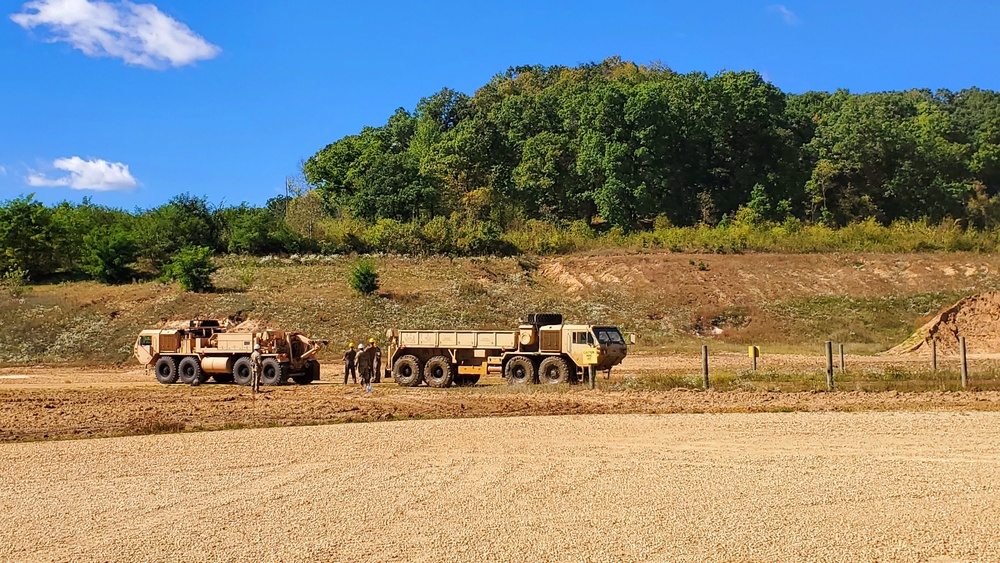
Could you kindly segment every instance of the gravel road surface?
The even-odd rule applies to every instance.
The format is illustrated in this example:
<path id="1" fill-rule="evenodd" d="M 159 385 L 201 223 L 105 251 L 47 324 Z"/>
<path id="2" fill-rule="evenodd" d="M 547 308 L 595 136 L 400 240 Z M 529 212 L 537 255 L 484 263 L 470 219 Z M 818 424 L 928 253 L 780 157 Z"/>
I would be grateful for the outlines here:
<path id="1" fill-rule="evenodd" d="M 0 527 L 0 560 L 274 561 L 1000 561 L 1000 414 L 989 412 L 800 412 L 796 413 L 624 415 L 425 420 L 290 428 L 275 428 L 67 441 L 0 444 L 0 509 L 7 525 Z"/>

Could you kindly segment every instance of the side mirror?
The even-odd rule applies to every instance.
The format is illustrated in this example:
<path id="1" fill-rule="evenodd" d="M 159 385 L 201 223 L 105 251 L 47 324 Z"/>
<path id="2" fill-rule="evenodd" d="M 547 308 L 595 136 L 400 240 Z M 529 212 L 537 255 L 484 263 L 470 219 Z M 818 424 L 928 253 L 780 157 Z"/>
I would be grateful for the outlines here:
<path id="1" fill-rule="evenodd" d="M 637 344 L 637 335 L 634 333 L 630 333 L 629 336 L 629 343 L 633 345 Z"/>

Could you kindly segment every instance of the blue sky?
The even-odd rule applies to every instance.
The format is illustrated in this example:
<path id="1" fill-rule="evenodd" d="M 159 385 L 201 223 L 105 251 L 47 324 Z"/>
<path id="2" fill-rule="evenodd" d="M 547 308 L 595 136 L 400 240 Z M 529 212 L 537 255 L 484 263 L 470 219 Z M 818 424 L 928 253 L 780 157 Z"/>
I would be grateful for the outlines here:
<path id="1" fill-rule="evenodd" d="M 615 55 L 640 63 L 659 61 L 680 72 L 754 69 L 786 92 L 847 88 L 854 92 L 923 88 L 1000 88 L 999 3 L 988 1 L 757 1 L 644 2 L 542 1 L 468 2 L 373 0 L 366 2 L 219 0 L 155 0 L 151 3 L 77 0 L 3 2 L 0 23 L 0 201 L 30 193 L 47 203 L 91 197 L 96 203 L 125 208 L 156 206 L 183 192 L 207 197 L 212 204 L 262 203 L 283 191 L 285 178 L 298 173 L 299 163 L 327 144 L 366 125 L 381 125 L 398 106 L 412 110 L 418 99 L 447 86 L 470 94 L 494 75 L 519 64 L 574 65 Z"/>

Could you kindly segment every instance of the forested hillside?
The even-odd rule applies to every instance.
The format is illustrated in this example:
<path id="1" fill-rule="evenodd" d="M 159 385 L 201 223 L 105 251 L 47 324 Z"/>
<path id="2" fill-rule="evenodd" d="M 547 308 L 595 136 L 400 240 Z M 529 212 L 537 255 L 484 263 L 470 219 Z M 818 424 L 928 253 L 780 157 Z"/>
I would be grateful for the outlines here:
<path id="1" fill-rule="evenodd" d="M 660 65 L 640 66 L 614 58 L 577 67 L 517 67 L 500 74 L 470 96 L 447 89 L 420 100 L 412 112 L 400 108 L 385 123 L 335 141 L 303 162 L 304 185 L 261 206 L 212 207 L 205 198 L 184 194 L 155 209 L 131 212 L 84 203 L 48 207 L 27 196 L 0 203 L 0 282 L 83 276 L 114 283 L 169 273 L 170 263 L 203 261 L 214 253 L 265 254 L 376 252 L 463 255 L 534 253 L 546 254 L 607 247 L 654 248 L 700 252 L 1000 250 L 1000 94 L 973 88 L 959 92 L 918 90 L 862 94 L 839 91 L 786 94 L 754 72 L 678 74 Z"/>
<path id="2" fill-rule="evenodd" d="M 369 222 L 383 217 L 404 221 L 456 213 L 506 224 L 515 218 L 591 222 L 597 217 L 624 230 L 649 228 L 659 215 L 676 225 L 711 224 L 743 212 L 763 220 L 801 219 L 838 226 L 870 217 L 885 223 L 897 220 L 965 218 L 980 226 L 994 219 L 1000 168 L 1000 97 L 995 92 L 973 89 L 956 92 L 919 90 L 857 95 L 847 92 L 786 94 L 754 72 L 726 72 L 710 77 L 702 73 L 679 74 L 660 66 L 645 67 L 613 59 L 578 67 L 517 67 L 497 76 L 470 97 L 447 89 L 420 101 L 412 114 L 401 108 L 384 124 L 334 142 L 309 159 L 303 167 L 309 182 L 317 186 L 330 212 L 346 211 Z"/>

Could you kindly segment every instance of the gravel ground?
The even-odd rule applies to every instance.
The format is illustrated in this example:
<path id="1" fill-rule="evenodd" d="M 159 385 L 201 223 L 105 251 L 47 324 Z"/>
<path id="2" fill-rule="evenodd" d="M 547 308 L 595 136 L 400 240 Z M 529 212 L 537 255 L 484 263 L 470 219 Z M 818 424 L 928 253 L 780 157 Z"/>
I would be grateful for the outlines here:
<path id="1" fill-rule="evenodd" d="M 51 442 L 0 444 L 0 510 L 8 524 L 0 528 L 0 560 L 261 561 L 995 561 L 1000 560 L 1000 414 L 989 412 L 800 412 L 796 413 L 621 415 L 425 420 L 293 428 L 278 428 Z"/>

